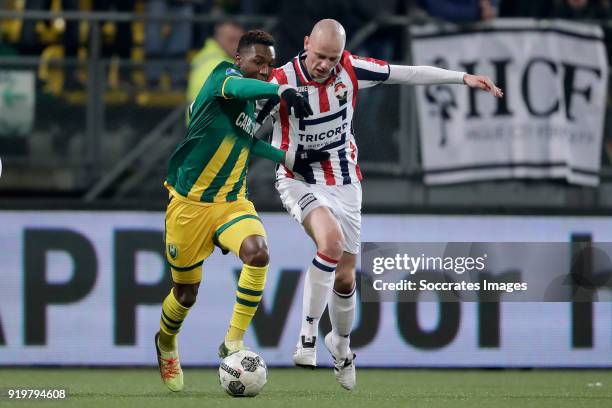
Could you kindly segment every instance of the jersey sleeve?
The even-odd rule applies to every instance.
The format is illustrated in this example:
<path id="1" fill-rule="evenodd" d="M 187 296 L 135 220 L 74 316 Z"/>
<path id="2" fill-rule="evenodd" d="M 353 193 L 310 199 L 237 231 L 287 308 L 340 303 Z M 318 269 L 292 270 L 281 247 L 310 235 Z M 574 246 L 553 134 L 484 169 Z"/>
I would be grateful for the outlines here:
<path id="1" fill-rule="evenodd" d="M 359 89 L 363 89 L 375 86 L 385 81 L 389 78 L 390 69 L 389 64 L 385 61 L 373 58 L 363 57 L 350 54 L 348 58 L 357 80 Z"/>
<path id="2" fill-rule="evenodd" d="M 231 67 L 216 73 L 213 85 L 213 96 L 226 99 L 255 99 L 268 98 L 276 95 L 278 91 L 278 85 L 254 79 L 244 78 L 238 70 Z"/>
<path id="3" fill-rule="evenodd" d="M 439 84 L 460 84 L 464 83 L 465 72 L 448 70 L 431 66 L 414 66 L 390 65 L 390 73 L 389 78 L 385 83 L 392 84 L 420 85 Z"/>
<path id="4" fill-rule="evenodd" d="M 254 79 L 245 78 L 236 76 L 227 76 L 221 85 L 220 96 L 226 99 L 230 99 L 234 98 L 241 99 L 255 99 L 268 98 L 276 96 L 279 88 L 277 85 Z"/>
<path id="5" fill-rule="evenodd" d="M 256 156 L 264 158 L 272 161 L 275 163 L 283 163 L 285 158 L 285 151 L 274 147 L 268 143 L 259 139 L 254 138 L 252 147 L 251 148 L 251 153 Z"/>

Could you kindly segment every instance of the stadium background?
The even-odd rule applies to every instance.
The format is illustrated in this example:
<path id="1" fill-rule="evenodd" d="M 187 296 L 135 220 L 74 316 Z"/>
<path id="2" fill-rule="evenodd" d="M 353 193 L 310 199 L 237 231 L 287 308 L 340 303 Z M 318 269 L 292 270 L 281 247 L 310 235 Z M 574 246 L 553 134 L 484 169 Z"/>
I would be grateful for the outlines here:
<path id="1" fill-rule="evenodd" d="M 300 4 L 247 1 L 200 1 L 164 2 L 176 8 L 155 16 L 150 1 L 1 1 L 0 79 L 5 116 L 0 112 L 0 156 L 4 164 L 0 186 L 0 297 L 0 387 L 19 385 L 12 378 L 38 378 L 36 373 L 18 371 L 20 366 L 154 366 L 151 338 L 158 325 L 159 305 L 170 284 L 162 254 L 163 212 L 168 197 L 162 185 L 167 157 L 185 132 L 185 95 L 190 61 L 211 33 L 215 24 L 231 18 L 249 28 L 263 28 L 275 33 L 280 62 L 293 56 L 313 23 L 323 17 L 337 17 L 348 30 L 347 50 L 408 65 L 413 59 L 411 27 L 440 22 L 446 15 L 428 2 L 377 2 L 375 10 L 365 2 L 312 2 Z M 355 121 L 363 179 L 364 241 L 531 242 L 611 241 L 612 140 L 610 136 L 610 103 L 606 105 L 598 186 L 581 186 L 559 179 L 506 179 L 438 185 L 425 184 L 418 117 L 418 98 L 413 87 L 383 86 L 361 93 Z M 609 303 L 504 304 L 492 309 L 477 303 L 453 305 L 425 301 L 409 311 L 397 302 L 360 305 L 356 325 L 355 343 L 361 366 L 425 368 L 439 367 L 608 368 L 612 366 L 612 311 Z M 288 366 L 298 324 L 303 269 L 314 248 L 282 208 L 274 189 L 272 164 L 255 159 L 249 175 L 250 194 L 269 232 L 272 264 L 264 302 L 246 341 L 274 366 Z M 216 253 L 207 267 L 201 295 L 181 334 L 184 365 L 215 366 L 214 350 L 229 319 L 237 261 Z M 558 18 L 576 17 L 579 21 L 601 27 L 610 53 L 608 1 L 592 2 L 584 13 L 571 13 L 558 1 L 543 1 L 530 8 L 518 2 L 491 3 L 498 16 L 456 14 L 462 29 L 479 29 L 503 17 Z M 612 395 L 605 389 L 592 399 L 581 390 L 586 406 L 603 406 Z M 179 26 L 190 33 L 179 40 L 181 51 L 163 49 Z M 593 378 L 610 378 L 606 370 L 576 380 L 596 391 Z M 154 54 L 146 34 L 153 29 L 162 37 Z M 486 384 L 486 375 L 475 380 L 475 384 Z M 5 114 L 17 105 L 18 116 Z M 324 349 L 318 357 L 325 364 Z"/>

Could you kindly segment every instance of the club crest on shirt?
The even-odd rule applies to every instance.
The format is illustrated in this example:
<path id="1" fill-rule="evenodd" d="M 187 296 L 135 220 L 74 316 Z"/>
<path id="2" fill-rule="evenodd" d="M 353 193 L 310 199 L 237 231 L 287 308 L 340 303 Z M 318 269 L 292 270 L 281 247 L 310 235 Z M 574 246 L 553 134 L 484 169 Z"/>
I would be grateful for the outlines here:
<path id="1" fill-rule="evenodd" d="M 346 101 L 347 97 L 348 90 L 346 86 L 343 82 L 339 82 L 334 85 L 334 95 L 339 101 L 344 102 Z"/>
<path id="2" fill-rule="evenodd" d="M 178 255 L 178 251 L 175 245 L 173 244 L 168 244 L 168 253 L 172 259 L 176 259 L 177 255 Z"/>

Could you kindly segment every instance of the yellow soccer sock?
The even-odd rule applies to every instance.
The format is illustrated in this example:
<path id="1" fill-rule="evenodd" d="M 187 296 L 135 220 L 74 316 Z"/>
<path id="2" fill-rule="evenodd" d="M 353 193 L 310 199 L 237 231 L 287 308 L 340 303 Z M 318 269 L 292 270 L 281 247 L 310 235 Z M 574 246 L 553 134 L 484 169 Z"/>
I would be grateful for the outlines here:
<path id="1" fill-rule="evenodd" d="M 160 329 L 159 344 L 162 349 L 166 351 L 172 350 L 176 348 L 176 338 L 180 330 L 182 324 L 189 311 L 190 308 L 181 305 L 175 297 L 172 289 L 169 294 L 162 303 L 162 312 L 160 320 Z"/>
<path id="2" fill-rule="evenodd" d="M 251 266 L 244 264 L 240 276 L 236 293 L 236 300 L 229 328 L 225 340 L 227 342 L 235 342 L 243 340 L 244 334 L 257 310 L 263 291 L 265 284 L 268 266 L 260 267 Z"/>
<path id="3" fill-rule="evenodd" d="M 226 334 L 225 339 L 226 343 L 233 342 L 241 341 L 243 339 L 245 331 L 238 328 L 230 325 Z"/>

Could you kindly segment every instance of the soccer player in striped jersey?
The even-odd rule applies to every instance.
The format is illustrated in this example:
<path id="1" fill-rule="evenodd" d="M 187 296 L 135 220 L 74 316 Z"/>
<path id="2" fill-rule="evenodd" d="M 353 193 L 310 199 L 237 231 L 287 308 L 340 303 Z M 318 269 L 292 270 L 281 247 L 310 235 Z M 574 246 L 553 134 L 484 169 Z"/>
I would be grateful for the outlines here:
<path id="1" fill-rule="evenodd" d="M 159 330 L 154 337 L 161 379 L 173 392 L 183 389 L 183 375 L 179 359 L 177 338 L 181 325 L 195 301 L 202 276 L 202 263 L 213 252 L 215 244 L 226 253 L 230 251 L 239 257 L 243 263 L 236 293 L 236 300 L 228 331 L 219 349 L 219 357 L 224 357 L 243 348 L 243 336 L 260 302 L 268 268 L 268 253 L 265 230 L 252 203 L 247 198 L 246 177 L 250 154 L 254 154 L 281 163 L 299 173 L 307 171 L 308 163 L 329 158 L 329 153 L 310 151 L 295 153 L 284 151 L 253 138 L 255 126 L 255 100 L 259 98 L 279 97 L 292 111 L 294 115 L 304 118 L 312 113 L 309 103 L 291 87 L 267 82 L 274 63 L 273 38 L 263 31 L 249 31 L 240 40 L 234 64 L 222 61 L 211 73 L 190 108 L 190 119 L 187 135 L 175 150 L 170 159 L 165 184 L 170 193 L 165 222 L 165 249 L 174 284 L 173 288 L 163 302 Z"/>
<path id="2" fill-rule="evenodd" d="M 286 104 L 272 99 L 259 104 L 258 122 L 262 122 L 269 113 L 274 119 L 272 145 L 287 151 L 301 151 L 305 149 L 319 149 L 330 153 L 330 159 L 312 164 L 307 172 L 298 175 L 282 165 L 277 166 L 277 190 L 286 209 L 304 228 L 316 245 L 317 250 L 309 267 L 305 278 L 301 330 L 293 359 L 296 366 L 316 367 L 316 349 L 319 320 L 327 304 L 333 329 L 323 341 L 333 357 L 336 378 L 345 389 L 352 389 L 356 382 L 354 356 L 348 344 L 355 312 L 355 266 L 360 243 L 361 211 L 362 193 L 360 183 L 362 176 L 357 160 L 358 152 L 353 133 L 352 120 L 359 90 L 381 84 L 463 84 L 488 91 L 495 97 L 502 97 L 502 92 L 487 76 L 473 75 L 426 66 L 409 66 L 391 65 L 384 61 L 356 56 L 345 50 L 345 31 L 336 20 L 324 19 L 315 24 L 310 36 L 305 37 L 304 48 L 295 58 L 273 72 L 273 83 L 294 85 L 309 101 L 315 114 L 307 118 L 298 118 L 291 114 Z"/>

